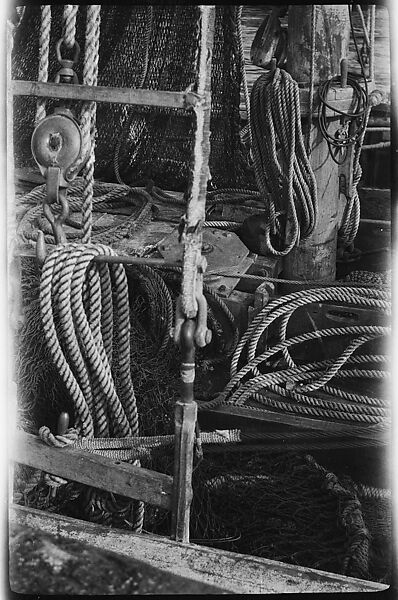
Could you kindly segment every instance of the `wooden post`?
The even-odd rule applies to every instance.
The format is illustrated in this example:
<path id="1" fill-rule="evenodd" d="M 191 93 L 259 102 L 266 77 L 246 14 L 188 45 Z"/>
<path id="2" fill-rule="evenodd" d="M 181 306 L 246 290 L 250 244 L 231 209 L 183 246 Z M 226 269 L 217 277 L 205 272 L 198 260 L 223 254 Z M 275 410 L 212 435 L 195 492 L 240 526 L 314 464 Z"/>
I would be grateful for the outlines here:
<path id="1" fill-rule="evenodd" d="M 335 280 L 336 270 L 337 229 L 338 217 L 337 207 L 339 194 L 338 166 L 329 154 L 327 142 L 322 136 L 313 112 L 311 127 L 311 165 L 316 178 L 318 195 L 318 220 L 313 233 L 299 244 L 284 260 L 284 274 L 286 278 L 313 281 Z M 314 108 L 317 115 L 317 87 L 320 82 L 340 74 L 340 60 L 347 57 L 350 31 L 348 7 L 344 5 L 295 5 L 289 7 L 289 19 L 287 69 L 295 80 L 302 86 L 309 86 L 311 67 L 312 27 L 312 11 L 314 7 L 315 31 L 314 82 Z M 303 122 L 303 131 L 308 132 L 308 122 L 306 117 Z M 338 127 L 339 119 L 334 118 L 330 127 Z M 308 107 L 302 107 L 302 113 L 308 111 Z"/>
<path id="2" fill-rule="evenodd" d="M 189 319 L 182 324 L 180 342 L 182 358 L 181 369 L 181 399 L 175 403 L 175 446 L 172 515 L 172 539 L 181 542 L 189 542 L 189 529 L 190 507 L 192 499 L 192 473 L 195 427 L 197 415 L 197 406 L 193 396 L 193 386 L 195 375 L 195 352 L 194 337 L 196 325 L 195 320 Z"/>

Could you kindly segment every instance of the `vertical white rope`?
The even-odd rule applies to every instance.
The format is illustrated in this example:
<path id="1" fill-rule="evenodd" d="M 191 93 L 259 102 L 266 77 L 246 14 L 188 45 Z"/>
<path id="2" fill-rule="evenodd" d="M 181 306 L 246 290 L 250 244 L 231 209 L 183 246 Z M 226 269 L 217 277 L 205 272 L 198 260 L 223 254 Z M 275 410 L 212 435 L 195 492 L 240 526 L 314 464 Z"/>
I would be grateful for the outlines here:
<path id="1" fill-rule="evenodd" d="M 309 93 L 309 107 L 308 126 L 308 130 L 306 140 L 306 148 L 307 156 L 309 157 L 311 153 L 311 141 L 312 121 L 312 117 L 314 98 L 314 87 L 315 65 L 315 42 L 316 20 L 316 5 L 312 5 L 311 18 L 311 55 L 310 70 Z"/>
<path id="2" fill-rule="evenodd" d="M 83 140 L 83 150 L 85 154 L 90 153 L 83 172 L 84 184 L 82 214 L 82 223 L 83 227 L 82 242 L 86 243 L 90 242 L 92 225 L 92 209 L 94 178 L 95 154 L 95 142 L 96 102 L 88 102 L 84 104 L 81 119 L 81 124 Z M 101 13 L 101 5 L 87 5 L 87 12 L 86 30 L 85 39 L 85 50 L 83 72 L 83 84 L 88 85 L 97 85 L 98 75 L 99 44 Z"/>
<path id="3" fill-rule="evenodd" d="M 65 46 L 69 49 L 73 48 L 75 43 L 76 27 L 76 19 L 79 5 L 65 5 L 63 15 L 63 35 L 62 35 Z"/>
<path id="4" fill-rule="evenodd" d="M 214 6 L 200 5 L 201 20 L 200 47 L 197 93 L 204 99 L 194 107 L 196 126 L 194 140 L 192 184 L 190 197 L 188 202 L 186 215 L 187 227 L 193 231 L 188 235 L 184 233 L 184 255 L 183 274 L 181 290 L 182 300 L 182 309 L 185 316 L 192 318 L 196 316 L 198 308 L 196 298 L 202 291 L 202 282 L 203 276 L 198 274 L 198 267 L 202 263 L 201 248 L 202 242 L 201 223 L 205 221 L 206 186 L 209 174 L 208 164 L 209 146 L 209 119 L 211 97 L 206 88 L 209 84 L 211 65 L 211 53 L 210 26 L 214 18 Z"/>
<path id="5" fill-rule="evenodd" d="M 50 37 L 51 27 L 51 5 L 41 5 L 41 21 L 39 43 L 39 58 L 38 81 L 47 82 L 48 80 L 49 54 Z M 37 103 L 35 122 L 35 125 L 46 116 L 46 98 L 38 98 Z"/>
<path id="6" fill-rule="evenodd" d="M 369 69 L 369 73 L 370 79 L 373 83 L 375 80 L 375 35 L 376 13 L 376 6 L 377 5 L 373 4 L 368 6 L 368 11 L 370 11 L 370 46 Z"/>

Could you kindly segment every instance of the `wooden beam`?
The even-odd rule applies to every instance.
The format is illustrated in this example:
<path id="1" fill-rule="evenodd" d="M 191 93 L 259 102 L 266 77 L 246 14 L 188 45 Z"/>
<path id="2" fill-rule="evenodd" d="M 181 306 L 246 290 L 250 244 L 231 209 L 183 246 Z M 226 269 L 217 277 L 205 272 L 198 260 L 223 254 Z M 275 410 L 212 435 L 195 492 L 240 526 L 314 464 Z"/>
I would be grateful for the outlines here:
<path id="1" fill-rule="evenodd" d="M 318 281 L 334 280 L 336 272 L 337 230 L 337 204 L 339 196 L 339 168 L 330 155 L 327 142 L 323 137 L 316 120 L 311 120 L 311 152 L 310 161 L 316 180 L 318 196 L 318 216 L 316 225 L 312 234 L 291 251 L 284 261 L 285 278 L 297 280 Z M 312 15 L 315 21 L 314 86 L 322 82 L 340 73 L 340 62 L 348 53 L 350 27 L 347 6 L 333 5 L 289 5 L 289 29 L 287 59 L 287 69 L 295 81 L 309 85 L 311 69 Z M 335 119 L 329 124 L 331 134 L 338 129 L 339 121 Z M 343 95 L 348 92 L 336 88 L 335 92 Z M 307 134 L 308 127 L 307 118 L 303 129 Z"/>
<path id="2" fill-rule="evenodd" d="M 92 86 L 77 84 L 60 84 L 56 83 L 18 80 L 11 81 L 11 90 L 14 95 L 32 96 L 72 100 L 101 102 L 122 104 L 152 106 L 185 109 L 190 109 L 197 105 L 201 100 L 199 96 L 192 92 L 182 92 L 127 88 L 128 87 L 96 86 Z"/>
<path id="3" fill-rule="evenodd" d="M 259 594 L 321 592 L 339 593 L 344 592 L 375 592 L 388 589 L 389 585 L 344 576 L 299 566 L 294 566 L 271 560 L 190 544 L 181 544 L 162 537 L 146 534 L 136 534 L 70 518 L 63 516 L 14 505 L 10 507 L 10 522 L 33 528 L 66 539 L 72 539 L 104 550 L 116 552 L 120 555 L 135 558 L 166 572 L 214 585 L 231 593 L 248 594 Z"/>
<path id="4" fill-rule="evenodd" d="M 365 427 L 347 423 L 340 423 L 313 419 L 294 414 L 280 413 L 274 411 L 268 410 L 264 407 L 257 411 L 249 406 L 224 406 L 226 405 L 207 410 L 204 406 L 199 407 L 200 411 L 209 415 L 229 415 L 243 418 L 247 420 L 281 424 L 295 427 L 301 429 L 314 430 L 335 433 L 339 432 L 342 435 L 347 435 L 354 439 L 355 437 L 362 438 L 381 443 L 380 445 L 389 443 L 387 436 L 387 431 L 378 430 L 373 426 Z"/>
<path id="5" fill-rule="evenodd" d="M 14 461 L 81 483 L 145 502 L 171 511 L 171 498 L 173 478 L 167 475 L 135 466 L 71 447 L 57 448 L 48 446 L 36 436 L 23 432 L 17 432 L 12 457 Z"/>

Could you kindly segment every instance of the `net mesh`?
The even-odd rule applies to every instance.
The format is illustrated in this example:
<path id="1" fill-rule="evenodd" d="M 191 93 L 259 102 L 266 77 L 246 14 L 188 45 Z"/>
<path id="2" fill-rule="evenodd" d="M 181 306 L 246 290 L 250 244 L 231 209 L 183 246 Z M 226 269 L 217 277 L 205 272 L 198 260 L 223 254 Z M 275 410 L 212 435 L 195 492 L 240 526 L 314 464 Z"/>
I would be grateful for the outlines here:
<path id="1" fill-rule="evenodd" d="M 199 10 L 197 6 L 104 6 L 101 12 L 101 25 L 98 86 L 139 87 L 144 75 L 143 88 L 170 91 L 183 91 L 192 85 L 195 90 L 198 54 Z M 118 163 L 121 177 L 128 183 L 138 183 L 151 179 L 163 188 L 185 190 L 191 167 L 192 144 L 195 124 L 193 113 L 179 109 L 163 109 L 102 103 L 97 106 L 96 176 L 114 182 L 114 156 L 117 143 L 121 139 Z M 210 169 L 213 183 L 216 187 L 236 187 L 252 185 L 253 181 L 240 138 L 239 95 L 242 76 L 237 33 L 237 6 L 220 6 L 216 10 L 215 33 L 211 81 L 212 96 Z M 16 31 L 12 63 L 13 79 L 36 80 L 38 71 L 40 6 L 27 6 L 23 20 Z M 16 97 L 14 101 L 15 143 L 16 167 L 33 166 L 29 142 L 33 131 L 36 100 L 31 97 Z M 55 45 L 62 33 L 62 5 L 52 5 L 52 24 L 49 60 L 49 81 L 53 81 L 60 67 L 55 55 Z M 87 7 L 81 6 L 77 18 L 76 39 L 81 47 L 81 56 L 75 69 L 81 83 L 84 51 L 84 33 Z M 55 101 L 48 101 L 47 110 L 53 106 Z M 144 59 L 148 48 L 148 62 Z M 79 109 L 78 102 L 73 107 Z"/>

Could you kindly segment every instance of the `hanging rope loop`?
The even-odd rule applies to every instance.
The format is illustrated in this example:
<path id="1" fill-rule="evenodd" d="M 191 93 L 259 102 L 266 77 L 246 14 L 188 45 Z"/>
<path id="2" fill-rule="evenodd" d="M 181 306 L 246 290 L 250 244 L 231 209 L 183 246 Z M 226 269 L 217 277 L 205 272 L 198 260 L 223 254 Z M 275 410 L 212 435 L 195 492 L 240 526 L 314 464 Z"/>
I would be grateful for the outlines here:
<path id="1" fill-rule="evenodd" d="M 301 117 L 298 85 L 286 71 L 276 68 L 274 72 L 265 73 L 254 84 L 251 96 L 251 103 L 254 167 L 258 187 L 265 201 L 268 220 L 265 233 L 265 240 L 268 251 L 277 256 L 285 256 L 303 239 L 309 236 L 314 229 L 317 217 L 317 191 L 315 178 L 305 150 L 301 126 Z M 277 213 L 284 216 L 278 218 Z"/>

